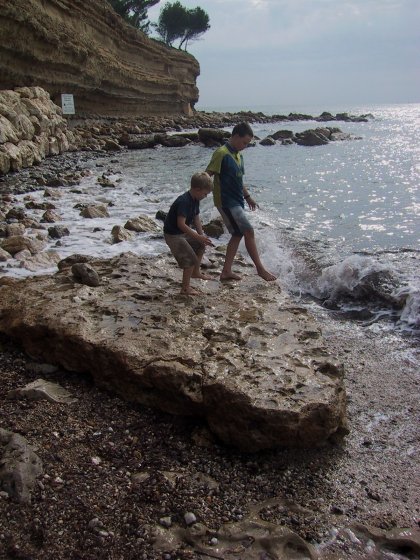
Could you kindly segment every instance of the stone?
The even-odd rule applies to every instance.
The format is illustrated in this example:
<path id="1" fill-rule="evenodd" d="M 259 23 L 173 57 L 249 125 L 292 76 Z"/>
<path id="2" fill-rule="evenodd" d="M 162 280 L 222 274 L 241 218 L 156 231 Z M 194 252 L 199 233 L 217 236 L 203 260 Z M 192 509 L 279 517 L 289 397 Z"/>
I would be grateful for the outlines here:
<path id="1" fill-rule="evenodd" d="M 208 223 L 203 225 L 203 230 L 206 235 L 210 237 L 216 238 L 218 239 L 224 232 L 224 227 L 223 222 L 221 218 L 215 218 Z"/>
<path id="2" fill-rule="evenodd" d="M 21 503 L 30 503 L 31 499 L 31 495 L 36 479 L 42 472 L 42 461 L 34 451 L 25 438 L 18 434 L 0 428 L 0 487 L 15 501 Z"/>
<path id="3" fill-rule="evenodd" d="M 90 265 L 86 263 L 76 263 L 72 266 L 71 270 L 76 281 L 88 286 L 95 287 L 100 286 L 100 278 L 96 270 Z"/>
<path id="4" fill-rule="evenodd" d="M 70 234 L 70 232 L 68 228 L 64 226 L 53 226 L 48 228 L 48 233 L 51 238 L 55 239 L 59 239 L 65 236 L 71 235 Z"/>
<path id="5" fill-rule="evenodd" d="M 18 340 L 33 359 L 47 362 L 72 371 L 90 373 L 98 386 L 117 393 L 128 400 L 159 408 L 168 413 L 204 418 L 215 436 L 224 443 L 248 452 L 277 447 L 317 447 L 346 432 L 346 398 L 341 365 L 327 353 L 318 323 L 307 311 L 289 300 L 285 294 L 244 269 L 242 283 L 224 291 L 218 282 L 207 282 L 198 301 L 179 295 L 179 286 L 171 280 L 179 271 L 170 256 L 163 255 L 157 260 L 126 253 L 108 260 L 92 259 L 89 264 L 73 264 L 72 273 L 81 266 L 94 269 L 99 277 L 107 278 L 93 290 L 80 283 L 69 281 L 68 268 L 53 275 L 26 278 L 9 285 L 5 283 L 0 291 L 0 331 Z"/>
<path id="6" fill-rule="evenodd" d="M 22 388 L 10 391 L 7 395 L 8 398 L 16 399 L 17 398 L 26 398 L 30 400 L 47 400 L 51 402 L 64 403 L 71 403 L 76 401 L 77 399 L 71 397 L 70 393 L 61 387 L 59 384 L 47 381 L 43 379 L 37 379 Z"/>
<path id="7" fill-rule="evenodd" d="M 317 132 L 314 130 L 307 130 L 296 134 L 294 138 L 294 142 L 300 145 L 305 146 L 316 146 L 328 144 L 329 142 L 328 138 L 321 133 Z"/>
<path id="8" fill-rule="evenodd" d="M 119 243 L 124 241 L 128 241 L 132 239 L 133 239 L 133 233 L 124 227 L 116 225 L 112 229 L 111 234 L 113 243 Z"/>
<path id="9" fill-rule="evenodd" d="M 269 136 L 267 136 L 259 142 L 260 145 L 265 146 L 271 146 L 276 145 L 276 141 L 273 137 Z"/>
<path id="10" fill-rule="evenodd" d="M 198 136 L 200 141 L 205 145 L 209 147 L 213 147 L 213 146 L 222 144 L 230 137 L 230 133 L 221 129 L 203 128 L 198 129 Z"/>
<path id="11" fill-rule="evenodd" d="M 57 214 L 57 213 L 50 209 L 49 209 L 45 211 L 43 215 L 42 214 L 41 222 L 46 223 L 53 223 L 61 221 L 61 216 Z"/>
<path id="12" fill-rule="evenodd" d="M 17 235 L 22 235 L 25 233 L 25 229 L 26 229 L 24 224 L 20 222 L 16 223 L 7 224 L 6 227 L 6 233 L 7 237 L 11 237 Z"/>
<path id="13" fill-rule="evenodd" d="M 0 144 L 4 144 L 7 142 L 17 143 L 19 139 L 16 131 L 11 122 L 7 118 L 0 114 Z"/>
<path id="14" fill-rule="evenodd" d="M 292 131 L 288 130 L 280 130 L 276 132 L 270 135 L 270 136 L 276 140 L 290 139 L 293 138 L 294 134 Z"/>
<path id="15" fill-rule="evenodd" d="M 157 232 L 162 230 L 155 221 L 147 216 L 142 215 L 135 218 L 129 219 L 124 226 L 124 228 L 131 231 L 140 232 Z"/>
<path id="16" fill-rule="evenodd" d="M 0 175 L 4 175 L 8 173 L 10 170 L 11 166 L 10 161 L 10 157 L 6 152 L 2 151 L 1 146 L 0 144 Z"/>
<path id="17" fill-rule="evenodd" d="M 106 206 L 104 205 L 90 205 L 86 207 L 80 212 L 80 216 L 91 219 L 98 218 L 102 218 L 109 217 L 109 214 Z"/>
<path id="18" fill-rule="evenodd" d="M 61 272 L 70 268 L 76 263 L 85 263 L 89 262 L 92 258 L 86 255 L 74 254 L 59 261 L 58 264 L 58 268 Z"/>
<path id="19" fill-rule="evenodd" d="M 25 249 L 26 249 L 33 255 L 39 252 L 44 249 L 46 244 L 42 241 L 37 239 L 28 237 L 21 235 L 15 235 L 2 240 L 1 245 L 2 249 L 13 255 Z"/>
<path id="20" fill-rule="evenodd" d="M 0 247 L 0 262 L 4 262 L 13 257 L 12 256 L 9 252 L 8 252 L 4 250 L 4 249 Z"/>
<path id="21" fill-rule="evenodd" d="M 24 250 L 14 256 L 15 259 L 20 261 L 20 267 L 28 270 L 34 272 L 38 270 L 42 270 L 48 268 L 56 268 L 57 263 L 60 261 L 60 256 L 57 252 L 53 250 L 47 251 L 43 251 L 39 253 L 32 255 L 28 251 Z"/>

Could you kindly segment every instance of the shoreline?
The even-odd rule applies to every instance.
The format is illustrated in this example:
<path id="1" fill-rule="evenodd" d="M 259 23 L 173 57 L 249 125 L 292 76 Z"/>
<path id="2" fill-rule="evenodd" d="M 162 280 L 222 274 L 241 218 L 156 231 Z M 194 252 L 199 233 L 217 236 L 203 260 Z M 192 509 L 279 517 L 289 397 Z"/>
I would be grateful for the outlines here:
<path id="1" fill-rule="evenodd" d="M 415 558 L 420 548 L 418 489 L 416 462 L 418 438 L 416 427 L 420 419 L 417 404 L 419 378 L 416 366 L 408 351 L 415 350 L 415 340 L 382 342 L 374 331 L 348 327 L 345 322 L 329 321 L 321 324 L 327 349 L 344 364 L 348 406 L 349 433 L 341 443 L 330 444 L 315 450 L 281 449 L 250 454 L 237 452 L 215 440 L 201 420 L 173 416 L 128 402 L 93 385 L 90 376 L 72 373 L 35 362 L 2 334 L 0 361 L 4 373 L 1 394 L 4 410 L 2 427 L 24 435 L 43 460 L 45 473 L 35 488 L 31 504 L 16 505 L 2 494 L 5 515 L 0 516 L 0 530 L 10 559 L 18 548 L 35 558 L 66 558 L 69 550 L 84 552 L 82 558 L 127 558 L 134 554 L 152 560 L 165 558 L 206 559 L 185 532 L 184 514 L 191 512 L 197 518 L 192 528 L 206 527 L 210 537 L 222 542 L 226 531 L 235 530 L 254 538 L 248 522 L 258 512 L 257 518 L 273 530 L 290 531 L 299 538 L 303 558 L 352 560 L 369 552 L 378 559 L 389 549 L 399 554 L 398 558 Z M 44 401 L 6 400 L 7 393 L 41 377 L 60 384 L 78 401 L 71 406 Z M 161 519 L 171 518 L 169 527 Z"/>
<path id="2" fill-rule="evenodd" d="M 22 433 L 31 444 L 38 446 L 48 473 L 36 488 L 32 505 L 18 506 L 1 494 L 5 512 L 0 517 L 0 534 L 8 559 L 24 553 L 33 558 L 67 558 L 71 550 L 76 558 L 91 560 L 95 558 L 205 559 L 191 543 L 192 535 L 179 536 L 179 530 L 185 528 L 184 514 L 192 511 L 202 525 L 210 528 L 209 538 L 222 539 L 222 527 L 229 523 L 240 523 L 250 517 L 256 502 L 261 505 L 260 518 L 298 536 L 303 558 L 353 559 L 370 551 L 379 555 L 390 550 L 400 554 L 420 554 L 420 536 L 392 536 L 393 528 L 417 528 L 420 514 L 415 498 L 419 493 L 416 472 L 418 409 L 415 400 L 419 385 L 417 367 L 403 351 L 415 347 L 415 341 L 409 339 L 401 349 L 399 340 L 389 347 L 374 331 L 364 330 L 351 323 L 328 321 L 322 324 L 329 348 L 345 364 L 345 382 L 348 393 L 350 432 L 341 446 L 331 446 L 315 451 L 281 450 L 250 455 L 238 453 L 214 441 L 201 422 L 169 416 L 139 405 L 133 405 L 94 387 L 89 378 L 61 370 L 51 371 L 35 363 L 8 339 L 2 338 L 1 362 L 3 370 L 1 398 L 6 404 L 2 427 Z M 58 382 L 80 400 L 78 412 L 52 403 L 4 400 L 6 393 L 42 376 Z M 87 161 L 106 155 L 105 151 L 69 152 L 46 160 L 39 165 L 21 172 L 30 189 L 37 171 L 57 174 L 80 158 Z M 170 554 L 156 549 L 162 534 L 175 536 L 181 540 Z M 173 529 L 162 527 L 160 519 L 171 516 Z M 148 475 L 146 485 L 135 474 Z"/>

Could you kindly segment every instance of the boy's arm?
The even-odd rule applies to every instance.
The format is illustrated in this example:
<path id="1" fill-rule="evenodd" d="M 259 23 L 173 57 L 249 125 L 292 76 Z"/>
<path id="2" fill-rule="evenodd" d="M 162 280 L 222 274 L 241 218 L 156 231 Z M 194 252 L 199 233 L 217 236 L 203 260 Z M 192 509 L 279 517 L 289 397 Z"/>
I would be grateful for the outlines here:
<path id="1" fill-rule="evenodd" d="M 177 220 L 177 225 L 180 230 L 184 233 L 195 239 L 204 245 L 213 246 L 211 239 L 204 235 L 202 229 L 200 220 L 197 214 L 194 219 L 194 224 L 197 228 L 196 218 L 198 218 L 199 223 L 199 227 L 196 231 L 187 225 L 185 216 L 178 215 Z"/>

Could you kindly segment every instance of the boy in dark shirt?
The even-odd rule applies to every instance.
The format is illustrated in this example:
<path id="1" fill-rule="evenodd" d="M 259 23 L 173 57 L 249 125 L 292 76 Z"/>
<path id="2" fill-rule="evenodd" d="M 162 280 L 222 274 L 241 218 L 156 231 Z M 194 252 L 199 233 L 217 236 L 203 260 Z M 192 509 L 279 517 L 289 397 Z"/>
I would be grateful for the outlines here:
<path id="1" fill-rule="evenodd" d="M 191 186 L 190 190 L 179 196 L 171 206 L 164 223 L 164 238 L 183 273 L 181 290 L 181 294 L 195 295 L 199 293 L 190 286 L 191 277 L 206 280 L 212 279 L 200 271 L 201 261 L 205 251 L 205 246 L 213 246 L 212 242 L 203 232 L 199 212 L 199 203 L 212 191 L 212 179 L 205 171 L 193 175 L 191 179 Z"/>

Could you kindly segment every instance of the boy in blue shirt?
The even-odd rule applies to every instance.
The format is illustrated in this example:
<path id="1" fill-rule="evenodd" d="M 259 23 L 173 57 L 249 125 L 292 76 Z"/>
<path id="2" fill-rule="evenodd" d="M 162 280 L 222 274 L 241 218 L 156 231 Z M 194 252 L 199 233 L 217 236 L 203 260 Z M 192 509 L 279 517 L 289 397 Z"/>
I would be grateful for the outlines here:
<path id="1" fill-rule="evenodd" d="M 210 276 L 203 274 L 200 269 L 201 261 L 205 251 L 205 247 L 213 245 L 212 241 L 204 234 L 199 214 L 199 203 L 212 191 L 212 179 L 205 171 L 192 175 L 190 190 L 179 196 L 171 206 L 164 222 L 164 238 L 179 266 L 183 271 L 181 294 L 196 295 L 200 293 L 189 285 L 191 278 L 197 278 L 210 281 Z"/>
<path id="2" fill-rule="evenodd" d="M 226 144 L 215 151 L 206 170 L 210 175 L 214 175 L 214 188 L 213 192 L 214 202 L 220 213 L 226 226 L 232 236 L 227 247 L 225 262 L 220 276 L 220 280 L 241 280 L 240 276 L 231 270 L 242 236 L 244 239 L 246 248 L 257 269 L 257 273 L 266 281 L 275 281 L 276 277 L 265 269 L 260 259 L 255 239 L 254 231 L 244 211 L 244 200 L 252 211 L 259 207 L 243 184 L 244 166 L 241 150 L 248 146 L 253 137 L 253 131 L 248 123 L 242 122 L 234 127 L 230 138 Z"/>

